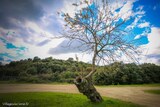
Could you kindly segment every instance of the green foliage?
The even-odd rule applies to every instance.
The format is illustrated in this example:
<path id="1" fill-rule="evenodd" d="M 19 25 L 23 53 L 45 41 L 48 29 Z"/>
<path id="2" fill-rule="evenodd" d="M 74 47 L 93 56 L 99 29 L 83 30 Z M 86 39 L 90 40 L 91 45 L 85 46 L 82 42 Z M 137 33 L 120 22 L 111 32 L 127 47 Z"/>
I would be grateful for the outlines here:
<path id="1" fill-rule="evenodd" d="M 75 60 L 72 58 L 69 58 L 66 60 L 71 62 Z"/>
<path id="2" fill-rule="evenodd" d="M 39 57 L 34 57 L 33 59 L 29 59 L 17 61 L 14 61 L 8 64 L 0 66 L 0 80 L 5 81 L 9 80 L 7 81 L 15 80 L 25 82 L 65 82 L 72 83 L 76 76 L 81 75 L 86 75 L 92 70 L 91 66 L 92 65 L 87 63 L 74 61 L 72 57 L 67 60 L 62 60 L 54 59 L 51 57 L 43 59 L 37 58 Z M 137 84 L 156 83 L 160 83 L 160 66 L 154 64 L 146 63 L 139 65 L 137 65 L 133 63 L 125 64 L 122 62 L 116 62 L 106 66 L 97 66 L 97 71 L 94 75 L 94 83 L 98 85 L 103 85 L 130 84 Z"/>
<path id="3" fill-rule="evenodd" d="M 80 94 L 70 94 L 62 93 L 44 92 L 28 92 L 24 93 L 0 93 L 0 104 L 3 104 L 4 102 L 15 103 L 23 103 L 28 104 L 29 107 L 140 107 L 139 105 L 128 102 L 126 102 L 119 100 L 111 98 L 107 98 L 105 97 L 103 102 L 101 103 L 93 103 L 89 101 L 86 97 Z"/>
<path id="4" fill-rule="evenodd" d="M 51 79 L 49 80 L 56 82 L 60 82 L 61 80 L 60 76 L 58 72 L 56 72 L 51 75 Z"/>
<path id="5" fill-rule="evenodd" d="M 79 75 L 78 74 L 78 73 L 73 72 L 69 71 L 68 71 L 61 73 L 61 77 L 64 78 L 74 78 Z"/>
<path id="6" fill-rule="evenodd" d="M 26 73 L 33 75 L 36 75 L 37 73 L 37 69 L 34 67 L 29 67 L 26 71 Z"/>
<path id="7" fill-rule="evenodd" d="M 143 78 L 146 83 L 156 83 L 160 82 L 160 66 L 155 65 L 155 64 L 146 63 L 139 66 L 142 68 L 142 74 L 146 74 L 142 76 L 144 77 Z"/>
<path id="8" fill-rule="evenodd" d="M 133 63 L 128 64 L 124 64 L 121 62 L 119 63 L 117 62 L 110 65 L 103 67 L 99 68 L 99 70 L 94 76 L 94 80 L 95 84 L 100 85 L 108 85 L 115 84 L 113 85 L 122 84 L 136 84 L 153 83 L 160 83 L 160 66 L 158 66 L 154 64 L 147 64 L 137 65 Z"/>
<path id="9" fill-rule="evenodd" d="M 41 60 L 38 56 L 36 56 L 33 58 L 33 62 L 37 62 Z"/>
<path id="10" fill-rule="evenodd" d="M 78 72 L 77 72 L 65 71 L 67 72 L 63 72 L 60 74 L 61 82 L 64 82 L 73 83 L 75 78 L 79 75 Z"/>

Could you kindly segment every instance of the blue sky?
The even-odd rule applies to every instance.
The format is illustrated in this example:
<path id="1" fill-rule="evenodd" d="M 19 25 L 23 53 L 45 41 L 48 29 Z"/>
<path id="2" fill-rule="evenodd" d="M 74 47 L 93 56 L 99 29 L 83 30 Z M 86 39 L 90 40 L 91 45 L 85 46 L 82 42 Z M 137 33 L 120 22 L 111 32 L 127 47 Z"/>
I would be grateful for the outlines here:
<path id="1" fill-rule="evenodd" d="M 35 56 L 42 58 L 51 57 L 61 59 L 67 59 L 71 57 L 75 58 L 75 53 L 80 58 L 78 59 L 87 62 L 91 62 L 91 54 L 86 54 L 81 52 L 75 48 L 67 48 L 67 40 L 63 39 L 52 39 L 52 37 L 60 35 L 64 23 L 62 18 L 57 15 L 57 12 L 62 11 L 68 13 L 72 16 L 77 9 L 72 4 L 80 0 L 0 0 L 0 61 L 4 63 L 8 63 L 12 61 L 29 58 L 33 58 Z M 151 63 L 160 64 L 160 0 L 121 0 L 117 2 L 117 0 L 109 0 L 111 6 L 118 6 L 122 7 L 118 10 L 121 14 L 130 15 L 134 15 L 135 17 L 130 19 L 126 25 L 128 30 L 131 30 L 130 34 L 130 38 L 134 39 L 138 41 L 138 45 L 142 48 L 143 51 L 141 56 L 139 56 L 139 61 L 142 63 L 147 62 Z M 71 45 L 76 45 L 76 42 Z M 92 0 L 88 0 L 91 2 Z"/>

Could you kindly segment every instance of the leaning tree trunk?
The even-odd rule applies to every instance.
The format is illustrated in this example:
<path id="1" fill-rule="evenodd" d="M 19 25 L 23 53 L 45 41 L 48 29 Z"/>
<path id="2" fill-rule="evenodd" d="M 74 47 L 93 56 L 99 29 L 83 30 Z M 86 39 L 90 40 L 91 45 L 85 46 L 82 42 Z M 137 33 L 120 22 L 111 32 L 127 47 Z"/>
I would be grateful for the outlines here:
<path id="1" fill-rule="evenodd" d="M 87 96 L 87 98 L 91 100 L 91 102 L 101 102 L 103 100 L 99 93 L 97 91 L 95 87 L 94 87 L 92 82 L 91 79 L 87 78 L 84 78 L 80 76 L 78 76 L 75 80 L 75 84 L 77 87 L 80 93 L 82 93 Z"/>

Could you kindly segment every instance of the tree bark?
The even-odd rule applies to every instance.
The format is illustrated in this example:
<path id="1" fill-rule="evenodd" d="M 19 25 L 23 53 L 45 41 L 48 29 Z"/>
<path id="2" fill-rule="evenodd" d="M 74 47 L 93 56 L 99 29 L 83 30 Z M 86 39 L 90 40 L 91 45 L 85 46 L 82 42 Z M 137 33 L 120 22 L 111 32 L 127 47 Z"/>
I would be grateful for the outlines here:
<path id="1" fill-rule="evenodd" d="M 87 96 L 88 100 L 89 98 L 91 102 L 102 102 L 103 100 L 101 96 L 97 91 L 95 87 L 94 87 L 92 82 L 90 77 L 90 79 L 88 78 L 84 78 L 80 76 L 78 76 L 75 80 L 75 84 L 77 87 L 80 93 L 82 93 Z"/>
<path id="2" fill-rule="evenodd" d="M 95 42 L 96 44 L 94 48 L 94 53 L 92 61 L 92 70 L 89 74 L 84 77 L 80 76 L 77 77 L 74 82 L 75 82 L 75 84 L 77 87 L 80 93 L 82 93 L 87 96 L 88 100 L 89 98 L 91 102 L 102 102 L 103 100 L 101 96 L 97 91 L 92 82 L 92 76 L 96 71 L 96 67 L 95 63 L 97 54 L 97 44 L 96 39 L 95 37 Z"/>

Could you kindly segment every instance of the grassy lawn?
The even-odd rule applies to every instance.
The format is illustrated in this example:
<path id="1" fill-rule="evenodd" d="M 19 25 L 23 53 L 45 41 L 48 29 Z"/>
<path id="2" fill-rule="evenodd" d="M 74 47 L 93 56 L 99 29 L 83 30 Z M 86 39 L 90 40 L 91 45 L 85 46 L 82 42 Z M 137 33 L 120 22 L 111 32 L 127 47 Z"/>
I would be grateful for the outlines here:
<path id="1" fill-rule="evenodd" d="M 144 92 L 151 93 L 152 94 L 156 94 L 160 95 L 160 90 L 144 90 Z"/>
<path id="2" fill-rule="evenodd" d="M 60 82 L 46 82 L 38 83 L 28 82 L 24 82 L 13 80 L 9 80 L 11 81 L 0 81 L 0 84 L 48 84 L 59 85 L 63 85 L 70 84 L 72 83 Z"/>
<path id="3" fill-rule="evenodd" d="M 123 85 L 97 85 L 97 87 L 160 87 L 160 83 L 155 83 L 153 84 L 137 84 Z"/>
<path id="4" fill-rule="evenodd" d="M 23 93 L 0 93 L 0 106 L 2 106 L 6 104 L 10 104 L 25 105 L 31 107 L 139 107 L 141 106 L 128 102 L 121 101 L 116 99 L 108 98 L 105 97 L 103 102 L 101 103 L 92 103 L 84 96 L 80 94 L 69 94 L 63 93 L 45 92 L 27 92 Z"/>
<path id="5" fill-rule="evenodd" d="M 151 84 L 137 84 L 123 85 L 94 85 L 97 87 L 143 87 L 141 86 L 146 87 L 144 86 L 149 87 L 160 87 L 160 83 L 155 83 Z M 55 82 L 41 83 L 34 83 L 24 82 L 20 82 L 12 80 L 13 81 L 0 81 L 0 84 L 49 84 L 58 85 L 62 85 L 73 84 L 71 83 L 67 83 L 63 82 L 65 83 L 61 82 L 63 83 L 59 82 Z"/>

